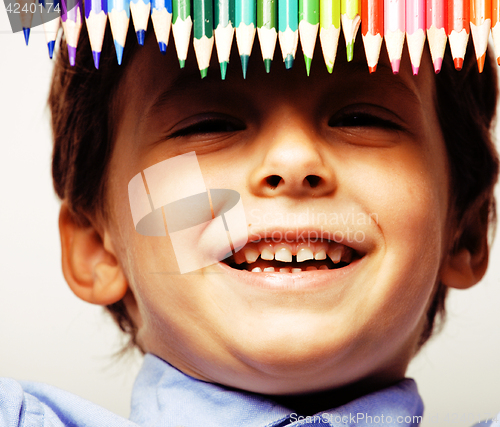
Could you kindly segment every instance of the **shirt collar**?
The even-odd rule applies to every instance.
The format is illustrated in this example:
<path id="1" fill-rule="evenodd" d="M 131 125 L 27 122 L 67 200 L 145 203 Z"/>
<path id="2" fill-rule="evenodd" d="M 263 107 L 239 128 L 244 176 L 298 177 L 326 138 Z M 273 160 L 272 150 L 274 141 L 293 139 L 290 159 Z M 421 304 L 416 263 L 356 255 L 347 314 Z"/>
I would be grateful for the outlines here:
<path id="1" fill-rule="evenodd" d="M 312 425 L 343 426 L 393 425 L 397 427 L 419 425 L 418 419 L 423 413 L 423 405 L 415 383 L 412 379 L 405 379 L 390 387 L 364 396 L 337 408 L 322 412 L 313 417 L 301 419 L 298 414 L 269 400 L 264 396 L 198 380 L 183 373 L 156 356 L 147 354 L 133 388 L 130 420 L 142 426 L 159 427 L 200 427 L 243 426 L 247 427 L 300 426 L 309 421 Z M 327 423 L 320 424 L 320 420 Z"/>

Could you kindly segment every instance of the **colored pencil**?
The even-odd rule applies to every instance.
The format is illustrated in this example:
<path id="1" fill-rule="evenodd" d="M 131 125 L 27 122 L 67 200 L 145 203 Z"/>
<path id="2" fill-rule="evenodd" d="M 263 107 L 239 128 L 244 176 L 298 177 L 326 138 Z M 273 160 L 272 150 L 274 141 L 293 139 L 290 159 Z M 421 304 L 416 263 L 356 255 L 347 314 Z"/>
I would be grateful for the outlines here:
<path id="1" fill-rule="evenodd" d="M 224 80 L 226 76 L 227 68 L 229 62 L 231 49 L 234 35 L 234 0 L 214 0 L 214 34 L 216 47 L 222 80 Z"/>
<path id="2" fill-rule="evenodd" d="M 412 69 L 414 75 L 418 74 L 425 40 L 425 0 L 406 0 L 406 37 Z"/>
<path id="3" fill-rule="evenodd" d="M 97 70 L 99 67 L 100 56 L 102 48 L 107 19 L 107 0 L 85 0 L 85 15 L 87 28 L 95 66 Z"/>
<path id="4" fill-rule="evenodd" d="M 315 47 L 319 26 L 319 0 L 299 0 L 299 35 L 305 62 L 307 75 L 309 76 L 311 64 Z"/>
<path id="5" fill-rule="evenodd" d="M 271 65 L 274 55 L 277 39 L 277 0 L 257 0 L 257 29 L 261 50 L 266 71 L 268 74 L 270 71 Z"/>
<path id="6" fill-rule="evenodd" d="M 394 75 L 399 72 L 400 63 L 405 36 L 405 0 L 384 0 L 384 37 L 389 58 Z"/>
<path id="7" fill-rule="evenodd" d="M 130 9 L 133 21 L 134 28 L 139 45 L 144 45 L 145 36 L 148 24 L 150 14 L 151 10 L 151 0 L 131 0 L 130 5 Z"/>
<path id="8" fill-rule="evenodd" d="M 76 51 L 83 20 L 82 15 L 82 0 L 62 0 L 62 12 L 61 16 L 62 24 L 68 49 L 70 66 L 75 66 L 76 55 Z"/>
<path id="9" fill-rule="evenodd" d="M 329 73 L 332 73 L 335 61 L 340 31 L 340 0 L 320 0 L 320 40 L 325 64 Z"/>
<path id="10" fill-rule="evenodd" d="M 497 63 L 500 67 L 500 0 L 493 0 L 492 5 L 492 26 L 491 31 L 494 43 L 495 50 L 497 59 Z"/>
<path id="11" fill-rule="evenodd" d="M 18 11 L 23 31 L 26 46 L 28 46 L 29 39 L 31 27 L 32 23 L 33 15 L 37 8 L 38 7 L 35 0 L 17 0 L 16 3 L 20 5 Z"/>
<path id="12" fill-rule="evenodd" d="M 470 30 L 475 49 L 478 67 L 480 74 L 483 70 L 491 23 L 491 13 L 492 11 L 491 0 L 471 0 L 470 19 Z"/>
<path id="13" fill-rule="evenodd" d="M 298 44 L 298 0 L 278 0 L 278 27 L 279 31 L 278 36 L 281 50 L 286 69 L 292 68 Z"/>
<path id="14" fill-rule="evenodd" d="M 372 73 L 376 71 L 383 39 L 384 31 L 384 17 L 383 0 L 368 0 L 362 1 L 361 14 L 361 27 L 365 51 L 369 72 Z"/>
<path id="15" fill-rule="evenodd" d="M 184 68 L 189 46 L 192 24 L 190 0 L 173 0 L 172 30 L 178 58 L 180 66 L 180 68 Z"/>
<path id="16" fill-rule="evenodd" d="M 360 15 L 361 9 L 359 0 L 341 0 L 341 11 L 342 27 L 346 45 L 347 61 L 351 61 L 353 59 L 354 45 L 356 37 L 360 24 Z"/>
<path id="17" fill-rule="evenodd" d="M 55 0 L 52 4 L 47 4 L 45 0 L 39 0 L 43 10 L 41 10 L 41 15 L 43 27 L 47 44 L 49 56 L 52 59 L 58 32 L 60 25 L 60 18 L 61 8 L 59 0 Z M 57 14 L 56 18 L 55 16 L 56 12 Z"/>
<path id="18" fill-rule="evenodd" d="M 458 71 L 462 68 L 468 41 L 470 28 L 470 0 L 448 0 L 448 17 L 447 26 L 448 38 L 455 67 Z"/>
<path id="19" fill-rule="evenodd" d="M 447 5 L 446 0 L 427 0 L 426 7 L 426 17 L 427 37 L 435 73 L 439 73 L 441 69 L 443 59 L 447 41 L 446 24 L 447 11 L 446 8 Z"/>
<path id="20" fill-rule="evenodd" d="M 246 77 L 248 63 L 251 53 L 254 41 L 256 29 L 256 0 L 235 0 L 235 17 L 236 39 L 241 62 L 244 79 Z"/>
<path id="21" fill-rule="evenodd" d="M 151 14 L 151 18 L 159 47 L 161 53 L 165 55 L 168 43 L 172 20 L 172 0 L 152 0 Z"/>
<path id="22" fill-rule="evenodd" d="M 193 18 L 194 38 L 193 42 L 198 65 L 202 78 L 206 77 L 207 74 L 214 43 L 213 32 L 213 15 L 212 0 L 193 0 Z"/>
<path id="23" fill-rule="evenodd" d="M 108 0 L 108 16 L 114 41 L 118 64 L 121 64 L 123 56 L 123 52 L 126 40 L 130 17 L 130 0 Z"/>

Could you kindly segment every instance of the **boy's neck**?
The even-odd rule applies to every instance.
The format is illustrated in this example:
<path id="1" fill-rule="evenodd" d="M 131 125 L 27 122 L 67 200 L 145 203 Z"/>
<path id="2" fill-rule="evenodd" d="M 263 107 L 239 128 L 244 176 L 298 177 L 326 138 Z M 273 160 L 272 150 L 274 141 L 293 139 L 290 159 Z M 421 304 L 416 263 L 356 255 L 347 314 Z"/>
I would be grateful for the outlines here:
<path id="1" fill-rule="evenodd" d="M 359 381 L 340 388 L 313 393 L 294 395 L 268 395 L 267 397 L 278 404 L 292 410 L 298 414 L 305 416 L 311 416 L 319 413 L 325 411 L 340 407 L 356 399 L 392 385 L 403 379 L 403 377 L 382 381 L 375 381 L 371 378 Z"/>

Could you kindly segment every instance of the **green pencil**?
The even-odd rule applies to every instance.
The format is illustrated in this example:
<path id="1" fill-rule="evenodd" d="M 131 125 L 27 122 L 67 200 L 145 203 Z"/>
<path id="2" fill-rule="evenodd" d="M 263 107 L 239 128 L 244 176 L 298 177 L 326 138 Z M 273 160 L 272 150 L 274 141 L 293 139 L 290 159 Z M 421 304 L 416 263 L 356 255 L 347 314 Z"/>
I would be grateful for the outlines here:
<path id="1" fill-rule="evenodd" d="M 236 38 L 244 77 L 245 79 L 248 65 L 248 61 L 251 53 L 255 36 L 256 26 L 256 0 L 235 0 L 235 16 Z"/>
<path id="2" fill-rule="evenodd" d="M 357 32 L 360 24 L 360 0 L 341 0 L 341 13 L 342 25 L 345 41 L 346 43 L 347 59 L 350 62 L 353 58 L 353 54 L 354 44 L 356 37 Z"/>
<path id="3" fill-rule="evenodd" d="M 196 56 L 201 75 L 203 79 L 207 74 L 214 43 L 213 32 L 213 15 L 212 0 L 193 0 L 193 14 L 194 38 L 193 42 Z"/>
<path id="4" fill-rule="evenodd" d="M 339 35 L 340 35 L 340 13 L 341 9 L 340 0 L 320 0 L 320 40 L 325 64 L 329 72 L 332 73 L 337 51 Z"/>
<path id="5" fill-rule="evenodd" d="M 214 33 L 217 52 L 221 73 L 221 77 L 224 81 L 226 75 L 227 67 L 229 61 L 231 48 L 234 34 L 234 0 L 214 0 L 214 26 L 215 30 Z"/>
<path id="6" fill-rule="evenodd" d="M 278 0 L 278 10 L 279 40 L 283 58 L 286 69 L 290 69 L 293 65 L 298 43 L 298 0 Z"/>
<path id="7" fill-rule="evenodd" d="M 320 10 L 319 0 L 299 0 L 299 34 L 305 61 L 307 74 L 309 76 L 312 59 L 316 42 L 319 25 L 319 8 Z"/>
<path id="8" fill-rule="evenodd" d="M 173 0 L 173 20 L 172 29 L 179 62 L 181 68 L 184 68 L 188 50 L 192 25 L 190 0 Z"/>
<path id="9" fill-rule="evenodd" d="M 257 0 L 257 30 L 262 54 L 266 72 L 269 73 L 275 50 L 277 38 L 277 0 Z"/>

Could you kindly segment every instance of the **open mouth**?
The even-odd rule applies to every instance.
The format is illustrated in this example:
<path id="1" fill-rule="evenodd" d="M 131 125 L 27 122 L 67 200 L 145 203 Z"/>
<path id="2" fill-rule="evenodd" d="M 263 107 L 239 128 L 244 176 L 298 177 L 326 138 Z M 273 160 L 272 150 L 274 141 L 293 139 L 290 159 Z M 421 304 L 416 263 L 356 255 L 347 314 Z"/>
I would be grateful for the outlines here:
<path id="1" fill-rule="evenodd" d="M 343 244 L 333 241 L 324 240 L 320 242 L 307 241 L 303 242 L 274 242 L 262 240 L 258 242 L 250 242 L 234 255 L 222 261 L 233 269 L 244 270 L 256 273 L 266 272 L 277 273 L 300 273 L 306 271 L 328 270 L 339 269 L 347 266 L 352 262 L 361 258 L 362 254 Z"/>

